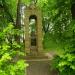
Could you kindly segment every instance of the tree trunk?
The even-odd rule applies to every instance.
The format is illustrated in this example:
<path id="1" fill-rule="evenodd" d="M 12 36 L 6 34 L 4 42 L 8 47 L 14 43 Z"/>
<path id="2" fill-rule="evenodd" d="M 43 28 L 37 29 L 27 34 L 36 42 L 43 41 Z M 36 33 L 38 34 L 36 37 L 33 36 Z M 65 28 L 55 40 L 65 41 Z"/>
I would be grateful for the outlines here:
<path id="1" fill-rule="evenodd" d="M 21 19 L 20 10 L 20 6 L 21 0 L 17 0 L 17 12 L 16 23 L 15 28 L 20 30 L 21 28 Z M 16 34 L 15 39 L 17 42 L 18 43 L 20 43 L 20 36 L 17 36 Z"/>

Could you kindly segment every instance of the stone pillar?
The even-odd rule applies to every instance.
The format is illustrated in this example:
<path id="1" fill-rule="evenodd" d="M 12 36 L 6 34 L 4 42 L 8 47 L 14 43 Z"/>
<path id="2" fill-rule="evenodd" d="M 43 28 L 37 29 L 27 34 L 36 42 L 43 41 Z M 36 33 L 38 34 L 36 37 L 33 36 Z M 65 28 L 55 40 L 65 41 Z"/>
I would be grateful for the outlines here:
<path id="1" fill-rule="evenodd" d="M 28 55 L 30 52 L 30 41 L 29 28 L 29 17 L 27 15 L 25 18 L 25 51 Z"/>
<path id="2" fill-rule="evenodd" d="M 42 41 L 43 37 L 42 30 L 42 20 L 41 13 L 39 13 L 37 17 L 37 31 L 38 39 L 37 37 L 38 47 L 38 51 L 41 52 L 42 52 L 43 48 L 43 42 L 42 44 L 43 39 Z"/>

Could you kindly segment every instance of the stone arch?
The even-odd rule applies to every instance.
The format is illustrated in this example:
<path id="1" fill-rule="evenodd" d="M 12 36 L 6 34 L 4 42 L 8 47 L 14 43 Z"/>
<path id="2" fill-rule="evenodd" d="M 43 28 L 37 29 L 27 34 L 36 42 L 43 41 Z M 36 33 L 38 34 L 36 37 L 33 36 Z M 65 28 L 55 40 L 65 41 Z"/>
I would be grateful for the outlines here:
<path id="1" fill-rule="evenodd" d="M 37 54 L 41 53 L 43 49 L 42 44 L 42 17 L 41 12 L 36 6 L 32 5 L 28 7 L 25 9 L 25 52 L 28 54 L 30 54 L 30 45 L 31 47 L 30 42 L 30 37 L 31 37 L 29 33 L 29 23 L 30 19 L 35 19 L 36 21 L 36 31 L 37 39 L 36 37 L 37 43 L 37 50 L 32 50 L 37 52 L 34 53 Z"/>

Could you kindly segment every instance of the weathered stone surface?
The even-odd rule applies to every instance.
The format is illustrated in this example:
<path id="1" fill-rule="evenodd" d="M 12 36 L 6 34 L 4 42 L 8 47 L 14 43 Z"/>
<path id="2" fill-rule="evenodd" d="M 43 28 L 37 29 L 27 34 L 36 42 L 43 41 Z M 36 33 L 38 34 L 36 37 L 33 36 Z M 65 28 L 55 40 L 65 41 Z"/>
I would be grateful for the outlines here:
<path id="1" fill-rule="evenodd" d="M 50 66 L 49 68 L 50 64 L 49 66 L 49 61 L 28 61 L 29 65 L 29 67 L 27 69 L 27 75 L 50 75 Z"/>
<path id="2" fill-rule="evenodd" d="M 34 55 L 34 53 L 36 54 L 38 52 L 42 52 L 43 51 L 42 42 L 42 36 L 43 38 L 42 31 L 42 16 L 41 12 L 38 7 L 35 6 L 37 5 L 31 5 L 25 9 L 25 52 L 28 54 L 32 52 Z M 32 15 L 33 17 L 31 18 L 35 18 L 36 20 L 36 32 L 37 36 L 36 37 L 37 44 L 36 48 L 38 49 L 35 50 L 35 47 L 34 50 L 31 51 L 31 39 L 30 41 L 31 38 L 29 32 L 29 21 L 31 17 Z M 35 52 L 33 52 L 33 51 L 37 51 Z"/>
<path id="3" fill-rule="evenodd" d="M 51 70 L 50 64 L 50 60 L 44 59 L 40 59 L 36 60 L 26 61 L 29 63 L 29 67 L 27 67 L 26 71 L 27 75 L 57 75 L 57 71 L 55 70 Z"/>

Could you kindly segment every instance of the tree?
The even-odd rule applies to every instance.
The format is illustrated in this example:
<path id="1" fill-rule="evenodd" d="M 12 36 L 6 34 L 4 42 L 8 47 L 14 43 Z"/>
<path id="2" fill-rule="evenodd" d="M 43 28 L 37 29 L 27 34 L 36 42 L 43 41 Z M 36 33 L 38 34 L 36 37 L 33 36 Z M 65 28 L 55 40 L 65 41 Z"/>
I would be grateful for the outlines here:
<path id="1" fill-rule="evenodd" d="M 20 24 L 18 23 L 19 21 L 17 20 L 17 24 L 16 24 L 16 10 L 17 10 L 17 8 L 18 7 L 17 4 L 15 0 L 11 0 L 9 1 L 9 0 L 0 0 L 0 9 L 2 9 L 2 10 L 0 10 L 0 42 L 2 42 L 0 43 L 0 73 L 1 75 L 21 75 L 21 74 L 24 75 L 25 72 L 24 72 L 25 69 L 26 68 L 27 64 L 25 63 L 25 60 L 20 57 L 24 57 L 25 54 L 22 49 L 23 49 L 23 47 L 22 44 L 18 43 L 17 41 L 14 40 L 15 38 L 14 37 L 16 35 L 16 36 L 19 36 L 20 35 L 20 31 L 19 29 L 18 26 L 15 25 Z M 17 14 L 18 16 L 17 16 L 17 19 L 19 19 L 19 17 L 18 17 L 19 15 Z M 18 58 L 16 57 L 17 54 Z M 17 27 L 15 28 L 15 26 Z M 11 8 L 13 8 L 11 9 Z M 19 12 L 19 11 L 18 12 Z M 21 46 L 22 46 L 22 47 Z"/>

